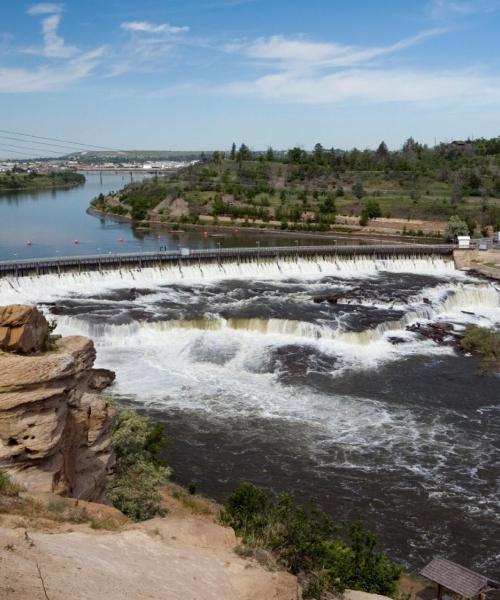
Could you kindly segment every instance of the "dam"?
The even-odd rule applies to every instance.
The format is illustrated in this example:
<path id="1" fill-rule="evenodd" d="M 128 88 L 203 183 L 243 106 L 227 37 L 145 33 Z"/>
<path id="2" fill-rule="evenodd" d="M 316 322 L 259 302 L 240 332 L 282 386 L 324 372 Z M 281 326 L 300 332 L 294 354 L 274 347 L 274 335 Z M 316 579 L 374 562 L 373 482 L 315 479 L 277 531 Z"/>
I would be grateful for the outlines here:
<path id="1" fill-rule="evenodd" d="M 398 245 L 353 245 L 339 246 L 335 245 L 305 246 L 250 247 L 198 249 L 182 248 L 176 251 L 101 254 L 0 261 L 0 277 L 11 276 L 18 277 L 72 272 L 99 271 L 122 269 L 158 268 L 176 265 L 180 268 L 190 265 L 202 265 L 207 263 L 246 262 L 301 258 L 311 259 L 315 257 L 324 259 L 351 258 L 358 256 L 380 259 L 399 257 L 423 257 L 452 255 L 455 246 L 442 244 L 436 245 L 418 244 Z"/>

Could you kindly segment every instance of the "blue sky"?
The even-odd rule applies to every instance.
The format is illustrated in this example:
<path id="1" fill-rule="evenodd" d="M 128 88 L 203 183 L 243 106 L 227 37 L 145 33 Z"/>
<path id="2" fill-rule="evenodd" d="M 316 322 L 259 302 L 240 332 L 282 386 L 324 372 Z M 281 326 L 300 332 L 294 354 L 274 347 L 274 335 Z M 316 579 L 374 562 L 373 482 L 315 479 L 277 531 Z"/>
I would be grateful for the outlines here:
<path id="1" fill-rule="evenodd" d="M 409 135 L 429 144 L 445 139 L 500 135 L 500 0 L 295 0 L 67 0 L 63 2 L 26 3 L 22 1 L 0 0 L 0 128 L 127 149 L 208 149 L 229 147 L 232 141 L 244 141 L 255 149 L 301 145 L 309 149 L 318 141 L 328 147 L 374 147 L 383 139 L 392 147 L 398 147 Z"/>

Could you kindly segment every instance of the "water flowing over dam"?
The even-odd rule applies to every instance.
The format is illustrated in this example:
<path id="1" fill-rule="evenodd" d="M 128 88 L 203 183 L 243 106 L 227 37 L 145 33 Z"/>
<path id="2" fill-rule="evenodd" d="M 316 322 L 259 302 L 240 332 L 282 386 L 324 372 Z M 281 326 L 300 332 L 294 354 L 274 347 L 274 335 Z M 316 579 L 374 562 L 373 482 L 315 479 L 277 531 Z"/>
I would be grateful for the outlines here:
<path id="1" fill-rule="evenodd" d="M 246 480 L 281 491 L 291 491 L 303 500 L 315 495 L 323 508 L 338 519 L 361 517 L 379 536 L 388 553 L 416 568 L 432 555 L 442 553 L 457 560 L 467 552 L 475 567 L 499 576 L 493 557 L 500 553 L 500 504 L 497 487 L 500 458 L 500 378 L 482 374 L 475 358 L 456 350 L 455 338 L 470 322 L 490 327 L 500 325 L 500 285 L 456 270 L 451 253 L 419 252 L 328 254 L 317 250 L 311 254 L 196 260 L 107 269 L 75 270 L 17 277 L 11 273 L 0 278 L 1 303 L 36 302 L 58 323 L 57 333 L 89 335 L 96 343 L 98 365 L 116 370 L 117 380 L 112 396 L 122 407 L 131 405 L 165 423 L 172 442 L 166 457 L 181 483 L 195 482 L 199 490 L 222 501 L 238 482 Z M 441 343 L 420 333 L 430 325 L 440 327 Z"/>
<path id="2" fill-rule="evenodd" d="M 145 268 L 158 268 L 175 266 L 180 270 L 195 265 L 200 269 L 215 262 L 219 265 L 234 262 L 238 264 L 275 260 L 279 264 L 279 260 L 287 260 L 308 257 L 323 260 L 327 257 L 342 259 L 349 257 L 368 256 L 374 259 L 382 260 L 392 257 L 405 257 L 440 256 L 452 254 L 454 246 L 450 245 L 370 245 L 338 246 L 334 244 L 326 246 L 308 246 L 248 247 L 200 249 L 181 248 L 177 251 L 171 251 L 132 253 L 122 253 L 42 258 L 18 260 L 0 261 L 0 276 L 24 276 L 71 272 L 78 272 Z"/>

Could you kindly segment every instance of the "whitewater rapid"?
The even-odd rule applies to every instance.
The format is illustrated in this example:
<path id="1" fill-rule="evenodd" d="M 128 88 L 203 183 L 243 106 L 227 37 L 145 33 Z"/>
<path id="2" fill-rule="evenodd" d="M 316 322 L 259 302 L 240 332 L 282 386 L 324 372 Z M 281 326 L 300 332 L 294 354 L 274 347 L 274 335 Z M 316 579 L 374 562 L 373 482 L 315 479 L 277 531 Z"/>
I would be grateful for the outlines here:
<path id="1" fill-rule="evenodd" d="M 452 260 L 443 257 L 378 260 L 362 257 L 349 260 L 289 259 L 136 270 L 110 271 L 0 280 L 0 303 L 38 303 L 49 318 L 57 319 L 57 333 L 89 335 L 97 347 L 97 365 L 115 370 L 118 378 L 110 392 L 117 403 L 129 403 L 164 421 L 174 442 L 170 462 L 188 480 L 199 482 L 207 493 L 223 498 L 241 472 L 253 481 L 279 489 L 320 496 L 327 510 L 359 508 L 369 519 L 373 508 L 373 528 L 384 522 L 383 539 L 399 558 L 417 561 L 442 547 L 449 556 L 459 552 L 458 529 L 477 554 L 476 565 L 486 565 L 488 558 L 480 549 L 500 517 L 498 440 L 500 436 L 499 379 L 481 376 L 474 360 L 457 351 L 452 342 L 444 346 L 406 329 L 409 325 L 434 323 L 451 324 L 457 334 L 469 323 L 500 328 L 500 285 L 457 271 Z M 315 303 L 313 298 L 333 294 L 337 304 Z"/>

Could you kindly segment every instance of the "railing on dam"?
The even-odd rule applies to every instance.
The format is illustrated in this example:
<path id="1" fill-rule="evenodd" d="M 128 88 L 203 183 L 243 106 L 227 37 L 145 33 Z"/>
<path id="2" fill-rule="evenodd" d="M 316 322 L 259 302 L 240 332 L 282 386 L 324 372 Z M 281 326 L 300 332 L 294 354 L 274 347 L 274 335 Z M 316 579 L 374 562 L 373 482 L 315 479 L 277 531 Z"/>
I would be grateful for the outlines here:
<path id="1" fill-rule="evenodd" d="M 334 245 L 322 246 L 293 246 L 236 248 L 194 249 L 183 248 L 173 251 L 105 254 L 13 260 L 0 262 L 0 277 L 11 276 L 41 275 L 51 273 L 78 272 L 126 268 L 160 267 L 165 264 L 181 264 L 205 261 L 242 261 L 291 257 L 330 256 L 345 256 L 368 255 L 378 258 L 396 256 L 451 255 L 456 246 L 452 245 L 434 245 L 417 244 L 413 245 L 354 245 L 338 246 Z"/>

